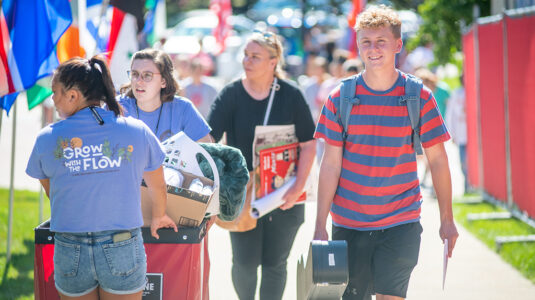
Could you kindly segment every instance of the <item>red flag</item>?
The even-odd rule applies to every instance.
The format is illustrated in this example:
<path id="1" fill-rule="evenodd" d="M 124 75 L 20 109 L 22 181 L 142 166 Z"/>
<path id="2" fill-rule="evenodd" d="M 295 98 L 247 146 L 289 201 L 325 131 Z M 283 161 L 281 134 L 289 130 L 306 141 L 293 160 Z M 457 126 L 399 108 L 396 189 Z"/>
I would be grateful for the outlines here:
<path id="1" fill-rule="evenodd" d="M 126 14 L 125 12 L 119 9 L 115 8 L 113 10 L 113 15 L 111 23 L 110 34 L 108 45 L 108 52 L 110 53 L 109 60 L 111 60 L 119 34 L 120 31 L 122 26 L 123 20 Z"/>
<path id="2" fill-rule="evenodd" d="M 225 41 L 229 34 L 231 29 L 231 24 L 228 23 L 228 19 L 232 14 L 231 0 L 211 0 L 210 5 L 210 10 L 217 16 L 218 20 L 218 25 L 214 29 L 213 34 L 216 40 L 216 43 L 218 47 L 218 53 L 224 52 L 225 46 Z"/>
<path id="3" fill-rule="evenodd" d="M 137 27 L 137 20 L 135 16 L 127 11 L 125 11 L 116 7 L 113 7 L 111 24 L 107 50 L 110 70 L 113 82 L 117 90 L 122 84 L 129 82 L 129 80 L 124 70 L 128 69 L 130 65 L 130 61 L 132 54 L 139 50 L 139 46 L 137 40 L 137 33 L 139 30 Z"/>
<path id="4" fill-rule="evenodd" d="M 348 45 L 348 48 L 350 52 L 350 58 L 354 58 L 358 56 L 357 49 L 356 37 L 356 33 L 354 30 L 354 26 L 356 25 L 356 21 L 357 17 L 364 8 L 366 5 L 367 0 L 353 0 L 352 3 L 352 10 L 347 19 L 349 27 L 351 28 L 350 37 Z"/>
<path id="5" fill-rule="evenodd" d="M 365 0 L 353 0 L 352 3 L 352 10 L 350 14 L 348 16 L 348 23 L 349 27 L 353 28 L 354 27 L 356 23 L 356 19 L 358 15 L 362 10 L 365 6 L 367 1 Z"/>

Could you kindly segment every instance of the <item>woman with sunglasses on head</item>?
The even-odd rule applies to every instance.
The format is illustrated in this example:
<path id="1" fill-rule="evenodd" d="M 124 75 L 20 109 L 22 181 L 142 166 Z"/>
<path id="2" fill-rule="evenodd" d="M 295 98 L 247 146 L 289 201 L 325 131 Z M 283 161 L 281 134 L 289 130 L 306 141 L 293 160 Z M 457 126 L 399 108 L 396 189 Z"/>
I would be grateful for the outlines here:
<path id="1" fill-rule="evenodd" d="M 284 204 L 279 208 L 258 219 L 256 227 L 244 232 L 230 232 L 233 255 L 232 278 L 235 289 L 240 299 L 255 299 L 258 266 L 262 266 L 262 272 L 260 290 L 260 299 L 281 299 L 285 288 L 287 273 L 287 259 L 299 227 L 304 221 L 304 205 L 294 205 L 303 192 L 315 154 L 315 142 L 313 138 L 314 124 L 309 108 L 300 90 L 292 83 L 283 79 L 282 68 L 283 59 L 282 55 L 283 51 L 279 38 L 271 32 L 255 32 L 248 40 L 244 50 L 243 67 L 245 72 L 242 78 L 227 85 L 216 98 L 208 118 L 209 124 L 213 129 L 211 134 L 216 141 L 220 140 L 224 132 L 227 134 L 227 144 L 240 149 L 246 159 L 249 171 L 253 171 L 252 160 L 252 148 L 255 126 L 262 125 L 266 114 L 268 115 L 267 125 L 295 125 L 295 132 L 301 149 L 298 164 L 296 180 L 283 197 Z M 271 110 L 268 114 L 270 98 L 272 98 Z M 247 197 L 251 197 L 249 189 Z"/>
<path id="2" fill-rule="evenodd" d="M 50 200 L 51 208 L 50 230 L 55 232 L 54 245 L 54 278 L 56 287 L 62 299 L 141 299 L 146 282 L 146 259 L 141 231 L 142 221 L 139 187 L 143 177 L 153 198 L 151 234 L 158 239 L 157 228 L 172 227 L 176 231 L 176 224 L 165 214 L 166 194 L 161 165 L 165 155 L 156 137 L 143 122 L 122 116 L 122 108 L 116 101 L 110 72 L 103 58 L 94 57 L 90 59 L 74 58 L 61 64 L 54 73 L 52 82 L 53 98 L 56 109 L 63 120 L 45 127 L 38 136 L 27 166 L 26 174 L 39 179 Z M 106 103 L 109 111 L 100 108 L 102 102 Z"/>
<path id="3" fill-rule="evenodd" d="M 188 99 L 176 95 L 179 91 L 179 86 L 173 76 L 173 65 L 169 56 L 164 51 L 153 49 L 145 49 L 135 53 L 132 58 L 131 69 L 129 73 L 130 82 L 121 88 L 121 95 L 118 100 L 125 110 L 125 115 L 134 117 L 145 122 L 161 142 L 181 131 L 193 140 L 200 142 L 210 142 L 210 128 L 202 116 Z"/>

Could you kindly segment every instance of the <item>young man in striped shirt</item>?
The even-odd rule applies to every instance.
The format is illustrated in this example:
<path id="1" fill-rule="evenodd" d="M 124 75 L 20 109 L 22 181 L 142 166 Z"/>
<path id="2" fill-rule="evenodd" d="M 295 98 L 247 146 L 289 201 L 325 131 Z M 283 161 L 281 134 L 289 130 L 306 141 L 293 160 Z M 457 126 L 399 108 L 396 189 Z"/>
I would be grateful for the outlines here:
<path id="1" fill-rule="evenodd" d="M 347 136 L 344 140 L 342 121 L 337 112 L 340 106 L 340 86 L 332 91 L 323 108 L 314 137 L 326 139 L 325 150 L 320 168 L 318 196 L 318 209 L 314 239 L 327 241 L 326 220 L 330 210 L 333 223 L 333 240 L 344 240 L 348 241 L 349 267 L 349 283 L 343 299 L 370 299 L 374 293 L 377 300 L 405 298 L 411 272 L 417 263 L 422 229 L 419 221 L 422 201 L 417 174 L 416 156 L 412 142 L 412 130 L 406 104 L 399 101 L 405 93 L 407 75 L 395 69 L 395 55 L 400 52 L 402 45 L 400 30 L 401 22 L 397 14 L 390 8 L 381 6 L 369 8 L 358 16 L 356 27 L 358 49 L 366 68 L 357 80 L 356 93 L 361 103 L 353 105 L 347 128 Z M 450 138 L 430 89 L 424 87 L 420 94 L 420 139 L 430 166 L 439 206 L 441 222 L 439 233 L 441 240 L 448 239 L 450 257 L 458 235 L 452 213 L 451 179 L 446 152 L 443 143 Z"/>

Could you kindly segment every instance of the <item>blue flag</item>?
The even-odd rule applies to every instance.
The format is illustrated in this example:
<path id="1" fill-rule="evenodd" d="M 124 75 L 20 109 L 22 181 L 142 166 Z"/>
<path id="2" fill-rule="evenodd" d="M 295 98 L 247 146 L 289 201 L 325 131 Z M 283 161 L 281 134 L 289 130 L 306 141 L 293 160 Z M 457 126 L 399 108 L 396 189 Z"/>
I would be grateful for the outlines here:
<path id="1" fill-rule="evenodd" d="M 16 93 L 32 87 L 38 79 L 51 74 L 59 64 L 54 49 L 59 39 L 72 22 L 71 8 L 68 0 L 3 0 L 2 5 L 2 13 L 0 17 L 0 80 L 4 78 L 6 82 L 0 82 L 6 89 L 0 89 L 0 96 Z M 13 102 L 13 97 L 2 98 L 0 100 L 0 107 L 8 112 Z M 7 36 L 1 32 L 8 32 Z M 8 46 L 4 50 L 4 45 Z"/>

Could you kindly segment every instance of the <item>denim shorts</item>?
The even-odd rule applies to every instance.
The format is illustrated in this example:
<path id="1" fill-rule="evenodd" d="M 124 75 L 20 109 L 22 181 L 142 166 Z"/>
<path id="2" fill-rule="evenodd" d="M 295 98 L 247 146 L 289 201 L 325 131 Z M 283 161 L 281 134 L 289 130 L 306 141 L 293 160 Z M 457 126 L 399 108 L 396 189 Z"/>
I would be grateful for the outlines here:
<path id="1" fill-rule="evenodd" d="M 127 231 L 109 231 L 78 233 L 55 233 L 54 264 L 54 279 L 57 290 L 64 295 L 72 297 L 78 297 L 89 293 L 99 286 L 105 291 L 114 294 L 133 294 L 144 289 L 146 282 L 146 257 L 140 228 Z M 131 232 L 131 237 L 120 241 L 114 243 L 113 236 L 123 232 Z"/>

